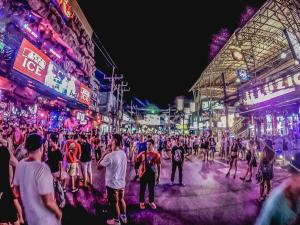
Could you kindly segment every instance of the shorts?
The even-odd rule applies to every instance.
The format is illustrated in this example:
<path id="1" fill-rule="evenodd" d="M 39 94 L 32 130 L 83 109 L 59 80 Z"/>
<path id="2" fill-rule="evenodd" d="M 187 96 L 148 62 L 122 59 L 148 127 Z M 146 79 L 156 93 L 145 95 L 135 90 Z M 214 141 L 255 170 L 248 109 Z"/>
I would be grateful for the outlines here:
<path id="1" fill-rule="evenodd" d="M 62 172 L 61 176 L 63 180 L 66 179 L 67 179 L 68 175 L 65 171 L 62 171 Z M 60 173 L 58 172 L 54 172 L 56 173 L 52 173 L 53 177 L 57 179 L 59 178 Z"/>
<path id="2" fill-rule="evenodd" d="M 107 186 L 106 185 L 107 191 L 107 196 L 108 194 L 107 198 L 110 204 L 113 205 L 120 201 L 119 200 L 124 198 L 124 189 L 114 189 Z"/>
<path id="3" fill-rule="evenodd" d="M 194 144 L 194 149 L 198 149 L 199 147 L 200 146 L 196 144 L 195 146 Z"/>
<path id="4" fill-rule="evenodd" d="M 82 171 L 82 172 L 85 176 L 89 173 L 90 174 L 92 174 L 92 165 L 91 161 L 87 161 L 89 162 L 80 162 L 81 167 Z"/>
<path id="5" fill-rule="evenodd" d="M 77 163 L 68 163 L 67 172 L 69 175 L 70 176 L 75 176 L 76 175 Z"/>

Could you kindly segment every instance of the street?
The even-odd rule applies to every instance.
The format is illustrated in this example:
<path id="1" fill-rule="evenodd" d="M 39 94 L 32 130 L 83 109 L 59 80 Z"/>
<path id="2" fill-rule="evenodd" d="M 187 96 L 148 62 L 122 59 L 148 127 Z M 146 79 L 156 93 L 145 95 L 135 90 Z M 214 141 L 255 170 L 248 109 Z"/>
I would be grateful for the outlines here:
<path id="1" fill-rule="evenodd" d="M 260 205 L 256 202 L 259 192 L 259 188 L 253 176 L 252 183 L 245 183 L 238 178 L 245 173 L 246 167 L 245 161 L 238 161 L 238 170 L 236 179 L 234 180 L 232 170 L 230 178 L 224 178 L 228 168 L 226 163 L 217 158 L 214 162 L 204 162 L 194 156 L 190 156 L 189 160 L 185 161 L 183 176 L 185 187 L 181 187 L 178 185 L 171 186 L 170 182 L 171 164 L 170 160 L 163 160 L 161 179 L 160 185 L 156 186 L 155 201 L 158 207 L 157 210 L 153 210 L 148 207 L 142 211 L 138 208 L 139 183 L 135 181 L 131 181 L 134 176 L 134 170 L 132 166 L 128 166 L 125 199 L 127 204 L 128 224 L 143 225 L 177 225 L 186 224 L 223 225 L 227 224 L 234 225 L 253 225 L 260 209 Z M 89 225 L 104 224 L 107 218 L 107 203 L 104 196 L 105 192 L 104 180 L 105 170 L 99 171 L 94 169 L 94 182 L 95 190 L 91 191 L 81 189 L 75 194 L 68 192 L 67 197 L 68 203 L 64 210 L 63 225 L 75 224 L 85 224 Z M 276 167 L 273 185 L 276 186 L 288 177 L 287 170 Z M 178 182 L 178 170 L 175 179 L 175 183 Z"/>

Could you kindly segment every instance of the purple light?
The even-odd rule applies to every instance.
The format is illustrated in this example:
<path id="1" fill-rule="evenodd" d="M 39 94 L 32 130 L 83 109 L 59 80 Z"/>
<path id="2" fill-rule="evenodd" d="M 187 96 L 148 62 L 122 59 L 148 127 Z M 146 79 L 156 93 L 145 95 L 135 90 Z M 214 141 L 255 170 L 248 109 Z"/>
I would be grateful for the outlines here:
<path id="1" fill-rule="evenodd" d="M 230 37 L 230 33 L 228 29 L 226 28 L 222 28 L 217 34 L 213 34 L 212 37 L 212 41 L 209 47 L 210 48 L 209 55 L 210 60 L 211 60 L 218 54 L 219 50 L 223 47 Z"/>
<path id="2" fill-rule="evenodd" d="M 257 9 L 250 6 L 246 6 L 246 7 L 242 14 L 241 13 L 240 22 L 239 26 L 241 27 L 245 25 L 251 18 L 255 13 L 257 10 Z"/>

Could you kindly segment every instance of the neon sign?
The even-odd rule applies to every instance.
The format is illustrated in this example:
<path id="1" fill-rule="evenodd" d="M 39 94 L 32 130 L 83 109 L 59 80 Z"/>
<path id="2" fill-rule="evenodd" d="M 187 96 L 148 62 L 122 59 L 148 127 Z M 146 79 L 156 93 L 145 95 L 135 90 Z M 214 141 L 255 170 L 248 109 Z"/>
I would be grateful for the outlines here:
<path id="1" fill-rule="evenodd" d="M 60 8 L 64 16 L 69 19 L 73 16 L 73 13 L 71 5 L 70 0 L 56 0 L 56 1 Z"/>
<path id="2" fill-rule="evenodd" d="M 246 105 L 254 105 L 286 94 L 294 92 L 296 90 L 296 86 L 300 86 L 300 72 L 297 73 L 289 76 L 284 79 L 283 78 L 279 78 L 274 81 L 269 82 L 261 87 L 258 87 L 252 90 L 245 92 L 243 96 L 243 104 Z"/>
<path id="3" fill-rule="evenodd" d="M 26 22 L 23 26 L 24 30 L 29 34 L 36 39 L 38 38 L 38 34 L 37 34 L 31 29 L 29 24 L 27 23 Z"/>

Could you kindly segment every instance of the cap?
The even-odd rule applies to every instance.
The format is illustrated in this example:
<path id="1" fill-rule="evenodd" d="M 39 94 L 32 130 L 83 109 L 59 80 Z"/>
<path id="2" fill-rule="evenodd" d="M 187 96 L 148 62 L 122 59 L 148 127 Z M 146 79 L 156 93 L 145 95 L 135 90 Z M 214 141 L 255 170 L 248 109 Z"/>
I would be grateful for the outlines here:
<path id="1" fill-rule="evenodd" d="M 293 155 L 292 159 L 289 164 L 290 164 L 290 166 L 294 169 L 299 173 L 300 173 L 300 152 L 296 152 L 294 156 Z"/>
<path id="2" fill-rule="evenodd" d="M 37 150 L 43 145 L 44 141 L 43 137 L 36 133 L 31 133 L 33 134 L 30 134 L 27 138 L 25 142 L 25 148 L 26 148 L 28 152 L 33 152 Z"/>

